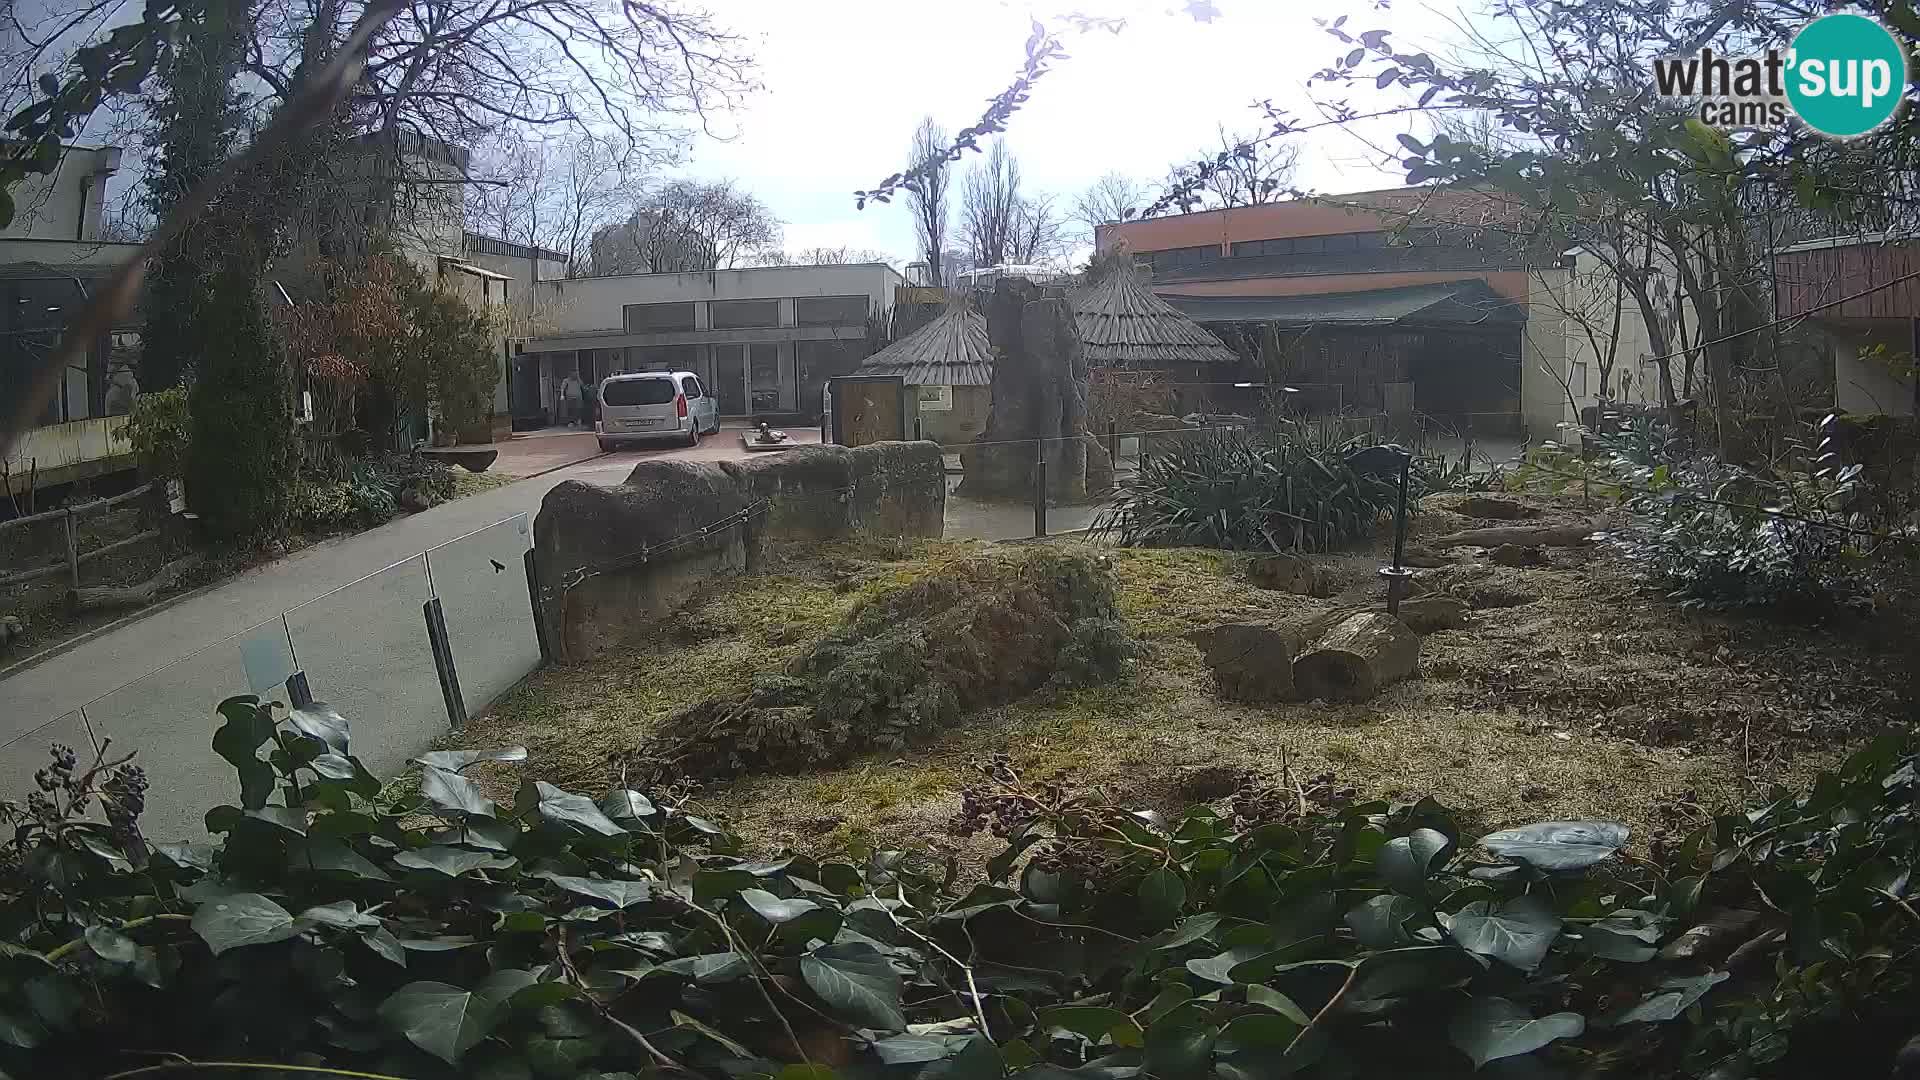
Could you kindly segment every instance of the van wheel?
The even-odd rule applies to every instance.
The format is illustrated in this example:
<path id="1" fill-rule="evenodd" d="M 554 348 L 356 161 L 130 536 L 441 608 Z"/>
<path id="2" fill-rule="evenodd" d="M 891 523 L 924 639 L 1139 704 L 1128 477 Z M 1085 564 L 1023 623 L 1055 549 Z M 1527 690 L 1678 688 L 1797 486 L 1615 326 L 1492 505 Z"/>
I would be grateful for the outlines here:
<path id="1" fill-rule="evenodd" d="M 697 421 L 695 421 L 688 432 L 683 446 L 690 448 L 698 446 L 700 438 Z"/>

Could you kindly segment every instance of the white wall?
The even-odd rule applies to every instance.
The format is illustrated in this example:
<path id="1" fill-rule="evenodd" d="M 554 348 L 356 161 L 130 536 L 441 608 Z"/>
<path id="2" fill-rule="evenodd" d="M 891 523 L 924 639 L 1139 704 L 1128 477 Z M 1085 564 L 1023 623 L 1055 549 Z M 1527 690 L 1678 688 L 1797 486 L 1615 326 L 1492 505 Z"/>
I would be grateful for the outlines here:
<path id="1" fill-rule="evenodd" d="M 15 217 L 0 233 L 1 238 L 27 237 L 72 240 L 95 240 L 99 234 L 106 179 L 120 167 L 121 151 L 118 147 L 86 148 L 68 148 L 54 175 L 30 174 L 11 191 L 15 204 Z"/>
<path id="2" fill-rule="evenodd" d="M 1835 380 L 1835 404 L 1840 412 L 1877 415 L 1910 416 L 1914 415 L 1914 380 L 1910 377 L 1899 377 L 1882 361 L 1862 354 L 1879 346 L 1893 359 L 1911 361 L 1914 334 L 1909 320 L 1902 319 L 1852 320 L 1844 324 L 1830 324 Z"/>
<path id="3" fill-rule="evenodd" d="M 542 284 L 542 309 L 550 311 L 548 333 L 573 333 L 624 330 L 624 306 L 629 304 L 846 295 L 866 295 L 875 311 L 891 305 L 894 287 L 905 280 L 887 264 L 850 264 L 830 266 L 784 267 L 571 279 Z"/>

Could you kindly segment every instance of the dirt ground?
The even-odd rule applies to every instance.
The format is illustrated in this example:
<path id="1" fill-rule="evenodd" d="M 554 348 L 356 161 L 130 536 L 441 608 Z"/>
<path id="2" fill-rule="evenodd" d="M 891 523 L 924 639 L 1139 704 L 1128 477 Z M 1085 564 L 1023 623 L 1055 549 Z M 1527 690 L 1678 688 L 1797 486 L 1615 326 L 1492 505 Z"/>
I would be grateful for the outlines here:
<path id="1" fill-rule="evenodd" d="M 1420 571 L 1423 587 L 1457 595 L 1475 607 L 1466 628 L 1425 638 L 1421 675 L 1364 704 L 1247 706 L 1220 701 L 1188 632 L 1223 620 L 1284 620 L 1332 605 L 1369 602 L 1383 595 L 1375 574 L 1389 545 L 1384 537 L 1369 550 L 1317 558 L 1338 588 L 1325 600 L 1263 590 L 1244 580 L 1245 557 L 1219 551 L 1106 549 L 1121 583 L 1121 611 L 1154 652 L 1132 682 L 1040 695 L 982 714 L 905 756 L 879 755 L 815 773 L 747 777 L 695 793 L 703 812 L 728 820 L 757 848 L 823 850 L 866 842 L 953 850 L 969 861 L 983 854 L 944 835 L 974 763 L 1004 752 L 1027 779 L 1065 778 L 1072 786 L 1101 788 L 1120 804 L 1165 809 L 1222 798 L 1240 780 L 1276 784 L 1328 773 L 1366 797 L 1436 797 L 1487 829 L 1561 817 L 1626 821 L 1641 847 L 1660 829 L 1681 829 L 1774 783 L 1794 783 L 1835 762 L 1866 737 L 1905 721 L 1897 644 L 1870 619 L 1816 625 L 1682 610 L 1608 545 L 1552 549 L 1549 567 L 1498 568 L 1470 548 L 1448 567 Z M 505 796 L 524 774 L 597 792 L 616 780 L 608 763 L 675 707 L 746 688 L 756 671 L 777 670 L 861 597 L 987 545 L 940 542 L 778 552 L 771 573 L 714 583 L 632 655 L 543 671 L 450 742 L 472 748 L 525 744 L 532 753 L 523 773 L 502 767 L 480 778 Z M 1432 496 L 1410 526 L 1413 541 L 1490 524 L 1451 512 L 1459 496 Z M 1577 501 L 1518 495 L 1538 512 L 1529 525 L 1586 519 Z"/>

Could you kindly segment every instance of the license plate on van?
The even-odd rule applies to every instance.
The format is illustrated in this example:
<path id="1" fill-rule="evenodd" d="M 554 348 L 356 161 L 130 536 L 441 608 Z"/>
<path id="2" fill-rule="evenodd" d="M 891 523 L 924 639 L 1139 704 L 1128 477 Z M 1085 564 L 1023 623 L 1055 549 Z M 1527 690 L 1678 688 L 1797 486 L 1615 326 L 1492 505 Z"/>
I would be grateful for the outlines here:
<path id="1" fill-rule="evenodd" d="M 657 419 L 633 419 L 618 421 L 620 426 L 626 428 L 639 428 L 654 427 L 661 422 Z"/>

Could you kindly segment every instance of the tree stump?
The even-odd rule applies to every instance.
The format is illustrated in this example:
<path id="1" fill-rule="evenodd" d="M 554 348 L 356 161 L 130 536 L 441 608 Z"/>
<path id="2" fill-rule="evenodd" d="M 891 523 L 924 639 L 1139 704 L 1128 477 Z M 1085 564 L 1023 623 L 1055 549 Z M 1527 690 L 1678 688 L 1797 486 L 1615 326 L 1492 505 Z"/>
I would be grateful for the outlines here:
<path id="1" fill-rule="evenodd" d="M 1194 631 L 1189 637 L 1201 650 L 1214 678 L 1218 695 L 1223 699 L 1252 703 L 1262 703 L 1294 700 L 1293 663 L 1295 638 L 1282 629 L 1259 623 L 1227 623 Z"/>
<path id="2" fill-rule="evenodd" d="M 1077 326 L 1067 300 L 1041 297 L 1036 285 L 1021 279 L 1001 279 L 985 306 L 995 361 L 987 426 L 976 442 L 961 449 L 964 477 L 956 493 L 971 499 L 1031 501 L 1036 447 L 1042 445 L 1047 465 L 1047 498 L 1054 503 L 1084 502 L 1088 492 L 1089 452 L 1086 423 L 1087 372 Z"/>
<path id="3" fill-rule="evenodd" d="M 1417 634 L 1425 635 L 1441 630 L 1459 629 L 1465 627 L 1468 603 L 1452 596 L 1433 595 L 1400 601 L 1398 615 L 1399 620 Z"/>
<path id="4" fill-rule="evenodd" d="M 1321 699 L 1336 702 L 1353 702 L 1369 700 L 1387 686 L 1416 674 L 1420 648 L 1420 637 L 1393 616 L 1377 611 L 1352 614 L 1340 621 L 1296 655 L 1292 675 L 1295 692 L 1302 700 Z"/>

